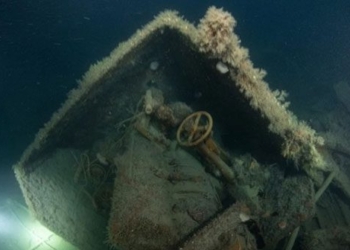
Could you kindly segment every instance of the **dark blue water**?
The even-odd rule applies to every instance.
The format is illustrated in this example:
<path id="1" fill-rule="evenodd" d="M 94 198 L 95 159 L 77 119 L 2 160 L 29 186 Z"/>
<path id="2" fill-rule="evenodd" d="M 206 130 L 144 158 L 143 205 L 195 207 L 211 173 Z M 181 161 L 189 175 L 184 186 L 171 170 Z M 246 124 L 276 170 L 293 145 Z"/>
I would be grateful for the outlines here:
<path id="1" fill-rule="evenodd" d="M 11 173 L 10 167 L 16 161 L 42 125 L 60 105 L 65 99 L 66 93 L 76 85 L 75 81 L 87 70 L 90 64 L 106 56 L 121 41 L 125 40 L 138 28 L 153 18 L 156 14 L 165 9 L 176 9 L 187 19 L 196 24 L 213 1 L 193 0 L 172 1 L 158 0 L 121 1 L 115 0 L 62 0 L 58 1 L 38 0 L 0 0 L 0 166 L 3 178 L 5 172 Z M 272 88 L 286 89 L 289 93 L 293 111 L 301 114 L 320 98 L 332 100 L 334 98 L 332 85 L 342 80 L 350 81 L 350 0 L 329 1 L 323 0 L 298 1 L 282 0 L 268 1 L 223 0 L 214 2 L 216 6 L 232 12 L 238 23 L 236 31 L 241 38 L 243 46 L 248 47 L 255 66 L 268 70 L 267 80 Z"/>

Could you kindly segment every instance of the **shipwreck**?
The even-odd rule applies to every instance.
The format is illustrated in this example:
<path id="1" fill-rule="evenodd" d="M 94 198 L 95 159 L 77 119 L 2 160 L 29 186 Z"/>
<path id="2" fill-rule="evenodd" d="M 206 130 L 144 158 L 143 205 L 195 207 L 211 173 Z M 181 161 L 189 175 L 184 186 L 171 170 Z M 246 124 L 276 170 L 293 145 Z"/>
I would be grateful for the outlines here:
<path id="1" fill-rule="evenodd" d="M 196 28 L 173 11 L 163 12 L 112 51 L 109 56 L 92 65 L 79 82 L 79 86 L 68 93 L 68 98 L 38 133 L 15 166 L 14 170 L 27 204 L 33 214 L 41 223 L 80 249 L 132 249 L 136 250 L 193 249 L 274 249 L 291 248 L 300 230 L 323 229 L 319 226 L 305 226 L 310 221 L 315 220 L 315 207 L 318 199 L 329 186 L 341 192 L 346 201 L 350 195 L 349 181 L 339 170 L 326 148 L 324 140 L 305 122 L 299 120 L 288 108 L 285 92 L 281 90 L 272 90 L 264 80 L 265 70 L 254 68 L 247 49 L 241 46 L 239 37 L 234 33 L 236 22 L 229 12 L 211 6 Z M 304 243 L 304 249 L 312 249 L 313 244 Z M 304 239 L 310 243 L 315 237 L 309 236 Z"/>

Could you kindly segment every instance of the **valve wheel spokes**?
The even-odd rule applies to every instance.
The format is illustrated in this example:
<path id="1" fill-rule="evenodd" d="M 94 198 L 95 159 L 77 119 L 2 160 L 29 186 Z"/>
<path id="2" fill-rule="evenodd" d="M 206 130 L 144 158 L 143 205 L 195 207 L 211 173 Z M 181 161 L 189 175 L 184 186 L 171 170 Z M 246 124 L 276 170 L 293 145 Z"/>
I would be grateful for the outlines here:
<path id="1" fill-rule="evenodd" d="M 204 111 L 199 111 L 192 114 L 185 118 L 179 127 L 177 131 L 177 140 L 181 146 L 195 146 L 199 144 L 209 137 L 212 130 L 213 125 L 213 121 L 211 116 L 208 112 Z"/>

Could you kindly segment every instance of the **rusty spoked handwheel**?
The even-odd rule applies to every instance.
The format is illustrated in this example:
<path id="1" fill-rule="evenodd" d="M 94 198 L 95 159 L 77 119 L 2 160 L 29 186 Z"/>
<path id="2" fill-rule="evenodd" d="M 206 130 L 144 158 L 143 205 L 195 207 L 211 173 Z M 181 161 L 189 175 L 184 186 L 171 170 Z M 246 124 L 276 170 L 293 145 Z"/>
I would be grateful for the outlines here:
<path id="1" fill-rule="evenodd" d="M 195 146 L 202 142 L 209 137 L 212 130 L 213 125 L 213 121 L 211 116 L 208 112 L 204 111 L 199 111 L 192 114 L 185 118 L 179 127 L 177 131 L 177 140 L 180 145 L 185 146 Z"/>

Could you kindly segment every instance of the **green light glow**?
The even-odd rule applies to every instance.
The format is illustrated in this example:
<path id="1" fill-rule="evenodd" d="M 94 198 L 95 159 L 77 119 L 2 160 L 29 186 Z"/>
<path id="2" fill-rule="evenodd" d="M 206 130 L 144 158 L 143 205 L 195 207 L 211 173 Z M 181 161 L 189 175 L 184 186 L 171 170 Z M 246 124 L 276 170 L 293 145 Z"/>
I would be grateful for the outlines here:
<path id="1" fill-rule="evenodd" d="M 42 225 L 36 220 L 31 217 L 27 208 L 19 203 L 9 199 L 2 204 L 0 204 L 0 249 L 3 250 L 78 250 L 71 245 Z"/>

